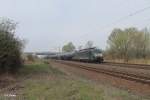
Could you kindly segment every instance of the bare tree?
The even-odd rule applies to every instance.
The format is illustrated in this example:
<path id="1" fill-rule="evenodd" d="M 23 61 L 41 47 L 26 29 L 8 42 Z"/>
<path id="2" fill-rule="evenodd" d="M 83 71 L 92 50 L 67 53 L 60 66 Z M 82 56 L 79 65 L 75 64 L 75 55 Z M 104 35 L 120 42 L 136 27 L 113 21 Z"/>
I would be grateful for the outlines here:
<path id="1" fill-rule="evenodd" d="M 92 48 L 93 46 L 93 41 L 87 41 L 86 46 L 85 44 L 85 48 Z"/>
<path id="2" fill-rule="evenodd" d="M 79 47 L 78 45 L 78 50 L 84 49 L 83 48 L 83 46 L 81 44 Z"/>
<path id="3" fill-rule="evenodd" d="M 150 41 L 150 32 L 149 34 L 148 30 L 139 30 L 136 28 L 128 28 L 124 30 L 118 29 L 114 29 L 109 37 L 107 43 L 108 41 L 108 50 L 107 48 L 108 54 L 109 54 L 113 56 L 114 57 L 123 59 L 127 62 L 129 59 L 136 58 L 145 58 L 148 54 L 148 53 L 150 50 L 150 45 L 149 47 Z"/>

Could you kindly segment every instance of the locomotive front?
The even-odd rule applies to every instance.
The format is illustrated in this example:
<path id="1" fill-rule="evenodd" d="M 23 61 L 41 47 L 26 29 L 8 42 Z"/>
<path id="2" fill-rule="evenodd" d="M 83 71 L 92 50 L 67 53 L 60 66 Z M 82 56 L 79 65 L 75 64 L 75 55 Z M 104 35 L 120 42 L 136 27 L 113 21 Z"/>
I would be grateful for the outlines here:
<path id="1" fill-rule="evenodd" d="M 98 62 L 102 63 L 104 61 L 102 51 L 100 49 L 96 49 L 93 51 L 96 62 Z"/>

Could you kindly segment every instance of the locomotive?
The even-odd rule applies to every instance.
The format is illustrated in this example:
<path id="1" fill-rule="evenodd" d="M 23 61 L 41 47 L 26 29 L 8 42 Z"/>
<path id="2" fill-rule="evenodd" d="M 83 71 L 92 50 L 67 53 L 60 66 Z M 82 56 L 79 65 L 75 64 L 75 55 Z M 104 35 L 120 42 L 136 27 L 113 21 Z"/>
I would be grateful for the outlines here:
<path id="1" fill-rule="evenodd" d="M 93 62 L 102 63 L 104 61 L 103 57 L 102 50 L 98 49 L 94 47 L 95 48 L 90 48 L 84 49 L 77 51 L 65 53 L 59 53 L 49 57 L 47 57 L 51 59 L 64 60 L 70 60 L 74 61 L 89 62 Z"/>
<path id="2" fill-rule="evenodd" d="M 87 49 L 80 50 L 76 52 L 75 51 L 74 57 L 73 55 L 72 60 L 75 60 L 85 62 L 99 62 L 99 63 L 103 62 L 104 58 L 103 60 L 103 55 L 101 50 L 96 48 L 89 48 Z"/>

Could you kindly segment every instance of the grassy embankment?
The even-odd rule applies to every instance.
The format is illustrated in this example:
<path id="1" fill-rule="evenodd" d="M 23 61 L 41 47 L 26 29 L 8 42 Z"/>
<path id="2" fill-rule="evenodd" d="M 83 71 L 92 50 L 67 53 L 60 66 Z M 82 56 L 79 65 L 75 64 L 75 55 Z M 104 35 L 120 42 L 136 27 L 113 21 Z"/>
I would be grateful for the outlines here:
<path id="1" fill-rule="evenodd" d="M 50 65 L 42 63 L 35 63 L 26 65 L 25 66 L 20 72 L 18 78 L 18 80 L 22 80 L 22 82 L 17 85 L 18 87 L 15 91 L 16 94 L 20 96 L 14 99 L 21 98 L 24 100 L 149 100 L 147 99 L 142 99 L 142 97 L 137 96 L 127 92 L 128 91 L 117 89 L 115 88 L 110 86 L 98 85 L 85 79 L 80 78 L 76 77 L 69 76 L 66 74 L 55 68 Z"/>
<path id="2" fill-rule="evenodd" d="M 149 64 L 150 66 L 150 59 L 132 59 L 131 61 L 131 58 L 128 62 L 124 62 L 124 60 L 122 59 L 106 59 L 104 60 L 110 62 L 123 63 L 136 64 Z"/>

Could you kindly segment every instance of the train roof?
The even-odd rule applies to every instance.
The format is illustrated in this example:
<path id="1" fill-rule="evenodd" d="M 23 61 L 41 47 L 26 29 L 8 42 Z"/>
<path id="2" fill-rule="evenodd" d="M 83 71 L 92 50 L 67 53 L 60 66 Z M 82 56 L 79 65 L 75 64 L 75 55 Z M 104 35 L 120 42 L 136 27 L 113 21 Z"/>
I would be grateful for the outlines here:
<path id="1" fill-rule="evenodd" d="M 66 52 L 62 53 L 58 53 L 54 55 L 49 56 L 49 57 L 53 57 L 64 56 L 71 56 L 75 53 L 73 52 Z"/>
<path id="2" fill-rule="evenodd" d="M 62 53 L 58 54 L 63 56 L 64 55 L 73 55 L 75 53 L 73 52 L 64 52 L 66 53 Z"/>
<path id="3" fill-rule="evenodd" d="M 84 52 L 96 50 L 102 51 L 102 50 L 95 47 L 91 47 L 93 48 L 88 48 L 77 51 L 75 52 Z"/>
<path id="4" fill-rule="evenodd" d="M 85 51 L 89 50 L 98 49 L 95 47 L 91 47 L 93 48 L 88 48 L 80 50 L 79 49 L 79 53 L 81 51 Z"/>

